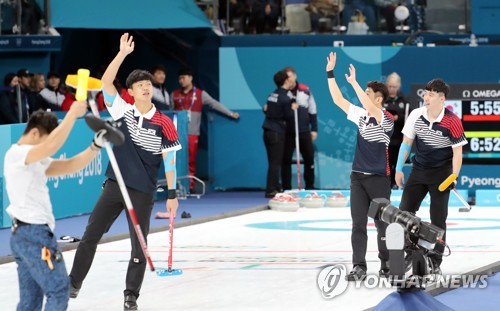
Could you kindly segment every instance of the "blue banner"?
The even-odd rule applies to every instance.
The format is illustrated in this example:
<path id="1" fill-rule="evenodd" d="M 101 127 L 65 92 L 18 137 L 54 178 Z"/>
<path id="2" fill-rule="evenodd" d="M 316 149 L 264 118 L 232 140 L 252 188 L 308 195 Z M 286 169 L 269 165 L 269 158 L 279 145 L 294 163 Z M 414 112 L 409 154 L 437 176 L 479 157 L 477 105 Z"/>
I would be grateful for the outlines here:
<path id="1" fill-rule="evenodd" d="M 477 190 L 476 193 L 476 198 L 475 205 L 480 206 L 485 206 L 500 207 L 500 189 L 496 189 L 494 190 Z"/>
<path id="2" fill-rule="evenodd" d="M 39 35 L 25 35 L 23 36 L 0 36 L 0 52 L 25 52 L 27 51 L 40 52 L 61 51 L 61 36 Z"/>
<path id="3" fill-rule="evenodd" d="M 463 165 L 457 180 L 457 188 L 473 190 L 484 189 L 500 189 L 500 177 L 498 173 L 500 170 L 500 165 Z"/>
<path id="4" fill-rule="evenodd" d="M 106 151 L 102 150 L 83 170 L 72 174 L 49 178 L 47 183 L 50 194 L 54 215 L 57 219 L 91 212 L 101 192 L 101 186 L 105 178 L 105 173 L 109 160 Z M 0 125 L 0 135 L 2 139 L 0 143 L 0 186 L 2 190 L 0 194 L 0 227 L 7 227 L 11 225 L 11 220 L 5 210 L 10 205 L 3 181 L 4 157 L 6 152 L 13 143 L 17 142 L 25 128 L 26 124 Z M 94 133 L 89 129 L 84 120 L 80 119 L 76 121 L 75 125 L 68 139 L 61 149 L 52 157 L 56 159 L 63 159 L 72 157 L 89 146 L 93 138 Z M 187 112 L 180 112 L 178 116 L 178 130 L 182 148 L 176 153 L 177 176 L 187 176 Z M 159 169 L 158 179 L 165 179 L 164 169 Z M 165 113 L 171 117 L 173 112 Z M 65 114 L 61 113 L 60 118 Z"/>

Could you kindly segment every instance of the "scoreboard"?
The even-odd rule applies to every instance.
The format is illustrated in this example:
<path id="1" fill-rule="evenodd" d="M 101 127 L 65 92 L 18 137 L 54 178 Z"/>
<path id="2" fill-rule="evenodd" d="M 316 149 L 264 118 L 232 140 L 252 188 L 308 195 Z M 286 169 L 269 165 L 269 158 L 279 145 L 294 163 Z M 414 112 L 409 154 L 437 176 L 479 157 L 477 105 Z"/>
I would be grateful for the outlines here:
<path id="1" fill-rule="evenodd" d="M 500 84 L 450 84 L 450 92 L 444 106 L 461 118 L 468 144 L 463 147 L 463 157 L 470 162 L 486 163 L 487 162 L 500 162 Z M 413 107 L 420 107 L 423 103 L 423 96 L 425 92 L 425 84 L 414 84 L 412 88 Z"/>

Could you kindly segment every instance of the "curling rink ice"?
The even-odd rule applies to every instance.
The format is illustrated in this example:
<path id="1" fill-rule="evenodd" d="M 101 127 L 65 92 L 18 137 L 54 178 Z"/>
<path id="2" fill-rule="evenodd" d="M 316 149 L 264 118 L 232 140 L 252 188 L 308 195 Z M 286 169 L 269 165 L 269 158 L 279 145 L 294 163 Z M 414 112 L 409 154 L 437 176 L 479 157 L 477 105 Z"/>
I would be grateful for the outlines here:
<path id="1" fill-rule="evenodd" d="M 159 277 L 148 269 L 138 301 L 139 310 L 351 310 L 364 310 L 375 306 L 395 289 L 355 289 L 352 282 L 343 294 L 332 299 L 324 299 L 317 285 L 317 276 L 323 266 L 342 263 L 351 268 L 350 213 L 348 208 L 331 208 L 309 209 L 302 208 L 297 212 L 288 213 L 269 210 L 175 229 L 174 238 L 174 268 L 184 270 L 181 276 Z M 500 210 L 496 208 L 486 208 L 474 207 L 470 213 L 458 213 L 458 207 L 450 207 L 448 221 L 448 239 L 452 252 L 451 256 L 444 259 L 442 269 L 444 274 L 458 274 L 465 273 L 498 261 L 500 257 Z M 70 299 L 68 310 L 122 310 L 126 268 L 128 264 L 130 248 L 129 239 L 115 242 L 99 245 L 93 265 L 77 299 Z M 18 283 L 15 263 L 0 265 L 0 310 L 15 310 L 18 299 Z M 149 235 L 149 247 L 155 267 L 166 267 L 168 255 L 168 231 Z M 369 240 L 367 257 L 369 274 L 377 274 L 379 269 L 374 224 L 369 220 Z M 64 256 L 69 273 L 75 251 L 66 251 Z M 422 208 L 417 215 L 428 221 L 428 208 Z"/>

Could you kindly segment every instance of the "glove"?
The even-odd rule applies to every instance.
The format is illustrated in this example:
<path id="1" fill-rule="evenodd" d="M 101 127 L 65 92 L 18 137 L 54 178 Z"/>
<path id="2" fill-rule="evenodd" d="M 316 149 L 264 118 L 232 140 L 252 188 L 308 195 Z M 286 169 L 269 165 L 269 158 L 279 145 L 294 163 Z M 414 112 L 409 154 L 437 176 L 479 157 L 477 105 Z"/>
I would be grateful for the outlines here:
<path id="1" fill-rule="evenodd" d="M 102 129 L 95 133 L 93 140 L 93 143 L 96 147 L 100 149 L 103 147 L 107 140 L 104 137 L 107 132 L 107 130 L 106 129 Z"/>

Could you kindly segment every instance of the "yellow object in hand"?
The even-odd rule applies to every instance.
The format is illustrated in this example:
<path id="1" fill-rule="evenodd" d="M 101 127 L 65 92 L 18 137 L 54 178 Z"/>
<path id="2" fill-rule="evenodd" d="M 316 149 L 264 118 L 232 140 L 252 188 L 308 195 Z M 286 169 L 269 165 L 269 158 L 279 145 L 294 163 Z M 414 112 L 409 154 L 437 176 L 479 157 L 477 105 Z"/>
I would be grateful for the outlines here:
<path id="1" fill-rule="evenodd" d="M 444 191 L 457 179 L 458 175 L 453 173 L 445 179 L 439 186 L 438 188 L 440 192 Z"/>

